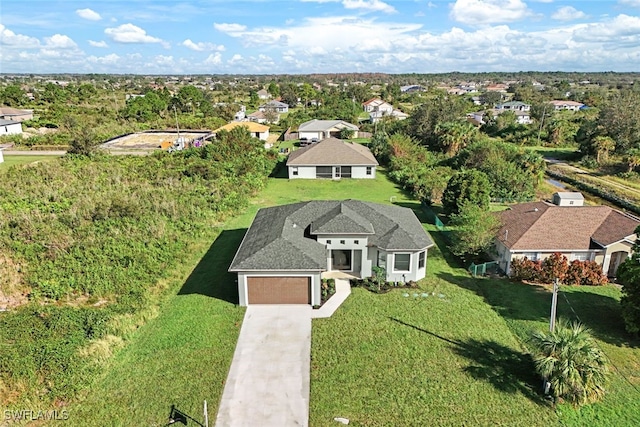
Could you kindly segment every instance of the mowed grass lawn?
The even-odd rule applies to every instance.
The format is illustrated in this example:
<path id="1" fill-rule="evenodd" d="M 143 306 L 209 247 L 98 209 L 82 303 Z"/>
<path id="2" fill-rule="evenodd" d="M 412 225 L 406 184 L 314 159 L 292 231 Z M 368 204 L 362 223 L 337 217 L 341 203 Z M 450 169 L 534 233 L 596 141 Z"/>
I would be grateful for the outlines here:
<path id="1" fill-rule="evenodd" d="M 4 162 L 0 163 L 0 168 L 4 168 L 15 165 L 27 164 L 39 162 L 44 161 L 49 161 L 60 158 L 60 156 L 44 155 L 3 155 Z"/>
<path id="2" fill-rule="evenodd" d="M 639 413 L 633 387 L 618 376 L 605 403 L 580 411 L 562 407 L 559 415 L 538 394 L 540 382 L 521 342 L 532 328 L 545 329 L 550 296 L 546 290 L 499 280 L 473 279 L 444 252 L 433 247 L 428 256 L 428 275 L 419 291 L 395 291 L 379 296 L 357 288 L 332 318 L 313 321 L 310 426 L 336 425 L 333 417 L 348 417 L 352 425 L 387 426 L 458 425 L 558 425 L 561 419 L 571 425 L 623 425 Z M 114 356 L 83 399 L 70 405 L 68 425 L 86 426 L 121 425 L 166 425 L 171 404 L 201 421 L 203 399 L 208 401 L 211 426 L 215 417 L 245 310 L 238 307 L 234 276 L 225 272 L 258 208 L 315 199 L 357 199 L 419 207 L 379 170 L 376 180 L 317 181 L 273 179 L 244 212 L 228 222 L 191 256 L 192 262 L 176 275 L 174 295 L 167 297 L 157 315 L 136 331 L 123 349 Z M 620 292 L 611 288 L 570 291 L 583 296 L 581 306 L 590 314 L 591 294 L 606 294 L 599 302 L 597 319 L 607 321 L 598 331 L 607 354 L 619 361 L 619 368 L 638 375 L 639 349 L 624 341 L 616 301 Z M 447 246 L 439 233 L 430 230 L 441 247 Z M 560 313 L 567 312 L 560 303 Z"/>

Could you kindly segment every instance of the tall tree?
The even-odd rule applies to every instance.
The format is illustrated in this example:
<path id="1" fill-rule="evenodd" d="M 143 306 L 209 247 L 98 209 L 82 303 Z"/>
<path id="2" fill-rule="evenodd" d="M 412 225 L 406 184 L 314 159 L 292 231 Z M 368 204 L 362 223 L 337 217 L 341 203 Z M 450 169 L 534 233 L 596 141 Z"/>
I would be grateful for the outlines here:
<path id="1" fill-rule="evenodd" d="M 408 120 L 408 129 L 411 136 L 432 149 L 437 150 L 438 144 L 438 136 L 436 132 L 436 126 L 440 123 L 457 121 L 465 117 L 465 101 L 458 97 L 452 98 L 443 94 L 437 94 L 435 97 L 415 108 Z"/>
<path id="2" fill-rule="evenodd" d="M 482 253 L 490 247 L 500 226 L 498 218 L 488 211 L 483 209 L 479 206 L 469 202 L 465 202 L 459 208 L 459 212 L 451 215 L 449 225 L 453 226 L 452 241 L 450 248 L 454 254 L 464 257 L 474 257 Z"/>
<path id="3" fill-rule="evenodd" d="M 13 107 L 18 107 L 23 105 L 26 100 L 25 92 L 17 85 L 8 85 L 1 92 L 1 100 L 2 104 Z"/>
<path id="4" fill-rule="evenodd" d="M 474 141 L 478 136 L 478 130 L 470 123 L 466 121 L 457 121 L 451 122 L 438 123 L 434 129 L 439 141 L 440 149 L 449 156 L 454 156 L 463 148 Z"/>

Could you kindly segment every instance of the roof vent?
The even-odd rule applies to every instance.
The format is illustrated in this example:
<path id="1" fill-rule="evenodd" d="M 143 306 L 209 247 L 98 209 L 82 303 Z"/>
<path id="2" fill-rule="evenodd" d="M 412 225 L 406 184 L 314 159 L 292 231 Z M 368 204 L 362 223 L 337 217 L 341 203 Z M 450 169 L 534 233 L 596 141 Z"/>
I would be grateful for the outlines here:
<path id="1" fill-rule="evenodd" d="M 538 207 L 534 208 L 534 210 L 532 211 L 537 212 L 540 210 L 537 208 Z"/>

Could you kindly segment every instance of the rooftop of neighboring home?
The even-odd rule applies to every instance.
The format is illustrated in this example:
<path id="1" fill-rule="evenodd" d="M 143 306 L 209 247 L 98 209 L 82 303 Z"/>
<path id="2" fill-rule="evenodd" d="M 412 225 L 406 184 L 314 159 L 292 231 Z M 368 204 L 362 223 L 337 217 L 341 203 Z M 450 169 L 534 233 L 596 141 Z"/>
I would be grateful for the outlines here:
<path id="1" fill-rule="evenodd" d="M 635 234 L 635 230 L 640 224 L 640 219 L 607 206 L 560 206 L 543 201 L 512 205 L 509 209 L 499 213 L 502 225 L 497 235 L 498 240 L 511 250 L 582 250 L 607 246 L 625 239 Z"/>
<path id="2" fill-rule="evenodd" d="M 285 103 L 276 100 L 272 100 L 260 106 L 261 107 L 271 107 L 280 108 L 289 107 L 289 105 Z"/>
<path id="3" fill-rule="evenodd" d="M 323 165 L 323 166 L 336 165 L 346 165 L 377 166 L 378 162 L 368 148 L 360 144 L 342 140 L 335 138 L 328 138 L 319 142 L 294 151 L 290 154 L 287 162 L 287 166 Z"/>
<path id="4" fill-rule="evenodd" d="M 325 131 L 333 128 L 337 126 L 344 128 L 355 130 L 359 130 L 358 126 L 352 124 L 342 120 L 322 120 L 314 119 L 298 125 L 298 131 L 305 131 L 309 132 L 320 131 Z"/>

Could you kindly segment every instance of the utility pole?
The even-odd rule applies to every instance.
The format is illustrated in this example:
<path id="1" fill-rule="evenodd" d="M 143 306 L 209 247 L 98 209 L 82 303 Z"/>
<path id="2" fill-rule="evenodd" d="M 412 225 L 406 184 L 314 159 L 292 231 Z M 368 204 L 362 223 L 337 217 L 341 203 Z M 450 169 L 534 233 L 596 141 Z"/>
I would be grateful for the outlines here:
<path id="1" fill-rule="evenodd" d="M 557 297 L 559 286 L 559 281 L 556 277 L 556 279 L 554 279 L 552 301 L 550 319 L 550 332 L 553 333 L 555 328 L 556 319 L 557 303 Z"/>

